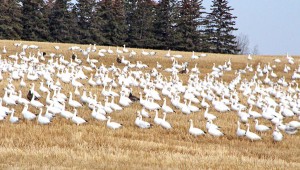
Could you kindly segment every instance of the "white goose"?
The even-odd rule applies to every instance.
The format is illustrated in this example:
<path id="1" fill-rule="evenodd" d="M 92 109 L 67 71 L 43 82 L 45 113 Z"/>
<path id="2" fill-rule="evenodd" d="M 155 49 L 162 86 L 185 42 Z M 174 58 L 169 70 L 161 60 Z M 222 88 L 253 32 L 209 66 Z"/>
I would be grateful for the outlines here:
<path id="1" fill-rule="evenodd" d="M 270 130 L 271 128 L 264 125 L 260 125 L 259 126 L 258 121 L 256 118 L 255 121 L 256 125 L 255 123 L 255 129 L 260 132 L 264 132 Z"/>
<path id="2" fill-rule="evenodd" d="M 142 115 L 141 117 L 140 111 L 137 111 L 138 116 L 137 117 L 135 121 L 135 125 L 137 125 L 139 127 L 144 129 L 149 128 L 152 126 L 151 124 L 147 122 L 142 120 Z"/>
<path id="3" fill-rule="evenodd" d="M 164 115 L 162 120 L 160 124 L 163 128 L 167 129 L 171 129 L 172 128 L 169 122 L 166 121 L 166 114 L 164 111 L 163 114 Z"/>
<path id="4" fill-rule="evenodd" d="M 275 128 L 275 129 L 273 133 L 272 132 L 273 139 L 275 142 L 279 142 L 283 140 L 283 135 L 282 134 L 277 127 L 276 125 Z"/>
<path id="5" fill-rule="evenodd" d="M 240 123 L 241 122 L 237 121 L 237 125 L 238 125 L 237 129 L 236 134 L 238 137 L 241 137 L 246 135 L 246 131 L 240 128 Z"/>
<path id="6" fill-rule="evenodd" d="M 208 113 L 208 107 L 207 107 L 204 113 L 204 118 L 208 120 L 215 120 L 217 117 L 214 115 L 210 113 Z"/>
<path id="7" fill-rule="evenodd" d="M 164 103 L 163 101 L 163 103 L 162 110 L 167 113 L 173 113 L 174 111 L 172 108 L 166 105 L 166 98 L 163 98 Z"/>
<path id="8" fill-rule="evenodd" d="M 13 109 L 12 108 L 11 113 L 9 121 L 12 123 L 16 123 L 19 122 L 19 118 L 15 116 L 14 115 L 15 110 Z"/>
<path id="9" fill-rule="evenodd" d="M 160 125 L 163 120 L 162 119 L 158 117 L 158 110 L 155 110 L 155 114 L 154 121 L 155 124 Z"/>
<path id="10" fill-rule="evenodd" d="M 69 92 L 69 97 L 70 95 L 68 104 L 74 108 L 83 107 L 81 106 L 83 105 L 78 102 L 72 99 L 72 92 Z"/>
<path id="11" fill-rule="evenodd" d="M 189 120 L 190 124 L 189 132 L 191 135 L 198 136 L 206 134 L 205 133 L 204 131 L 198 128 L 195 128 L 193 125 L 193 120 L 191 119 Z"/>
<path id="12" fill-rule="evenodd" d="M 247 125 L 246 137 L 252 141 L 259 140 L 263 139 L 262 138 L 256 134 L 252 132 L 249 131 L 250 126 L 247 122 L 246 126 Z"/>
<path id="13" fill-rule="evenodd" d="M 42 108 L 40 108 L 40 112 L 38 116 L 38 119 L 37 120 L 39 124 L 45 125 L 50 123 L 50 121 L 47 117 L 43 116 L 42 115 Z"/>
<path id="14" fill-rule="evenodd" d="M 45 106 L 40 102 L 33 99 L 35 99 L 35 96 L 34 93 L 30 102 L 30 104 L 36 108 L 41 108 Z"/>
<path id="15" fill-rule="evenodd" d="M 22 111 L 22 113 L 23 117 L 27 120 L 32 120 L 36 118 L 36 115 L 29 111 L 28 110 L 28 105 L 25 105 Z"/>
<path id="16" fill-rule="evenodd" d="M 100 113 L 100 109 L 98 108 L 96 112 L 96 107 L 95 105 L 91 114 L 91 116 L 97 120 L 104 121 L 108 120 L 107 119 L 106 116 Z"/>
<path id="17" fill-rule="evenodd" d="M 115 130 L 116 129 L 123 127 L 122 126 L 122 124 L 115 122 L 111 122 L 111 117 L 110 116 L 106 117 L 108 118 L 107 123 L 107 127 Z"/>
<path id="18" fill-rule="evenodd" d="M 71 120 L 73 121 L 71 122 L 73 122 L 77 125 L 79 125 L 88 122 L 82 118 L 77 116 L 77 111 L 78 110 L 74 109 L 74 113 Z"/>

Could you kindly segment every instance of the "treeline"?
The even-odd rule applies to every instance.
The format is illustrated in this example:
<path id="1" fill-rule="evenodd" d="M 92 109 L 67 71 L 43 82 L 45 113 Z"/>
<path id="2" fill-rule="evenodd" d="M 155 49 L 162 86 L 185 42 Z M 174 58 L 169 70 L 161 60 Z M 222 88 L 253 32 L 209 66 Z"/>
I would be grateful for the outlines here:
<path id="1" fill-rule="evenodd" d="M 41 41 L 47 41 L 94 44 L 118 46 L 125 44 L 131 47 L 180 50 L 185 51 L 197 51 L 221 53 L 238 53 L 238 49 L 234 33 L 235 29 L 235 17 L 231 13 L 233 9 L 229 6 L 227 0 L 213 0 L 209 12 L 202 6 L 202 0 L 161 0 L 157 2 L 157 0 L 78 0 L 75 4 L 70 0 L 0 0 L 0 39 L 17 39 Z"/>

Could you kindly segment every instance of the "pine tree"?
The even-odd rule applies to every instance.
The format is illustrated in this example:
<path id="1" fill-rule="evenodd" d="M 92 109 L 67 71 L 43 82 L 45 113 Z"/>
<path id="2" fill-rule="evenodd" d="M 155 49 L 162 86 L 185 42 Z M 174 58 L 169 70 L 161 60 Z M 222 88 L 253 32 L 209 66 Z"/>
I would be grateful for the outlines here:
<path id="1" fill-rule="evenodd" d="M 21 10 L 21 6 L 19 0 L 0 0 L 0 25 L 0 38 L 3 39 L 20 39 L 21 37 L 22 32 L 21 15 L 22 17 Z"/>
<path id="2" fill-rule="evenodd" d="M 81 44 L 82 43 L 93 43 L 90 32 L 91 22 L 92 22 L 91 20 L 93 12 L 95 9 L 94 7 L 96 3 L 95 0 L 78 0 L 76 6 L 77 10 L 78 24 L 78 30 L 80 37 Z"/>
<path id="3" fill-rule="evenodd" d="M 202 5 L 202 0 L 183 0 L 180 7 L 178 23 L 177 28 L 177 35 L 175 45 L 176 43 L 176 49 L 179 50 L 198 51 L 202 49 L 202 43 L 201 38 L 202 34 L 201 29 L 201 25 L 202 27 L 204 22 L 203 20 L 204 8 Z"/>
<path id="4" fill-rule="evenodd" d="M 104 15 L 105 11 L 102 9 L 104 9 L 104 5 L 102 1 L 97 1 L 95 5 L 95 10 L 93 11 L 92 20 L 93 22 L 91 23 L 90 30 L 91 37 L 94 42 L 98 44 L 101 44 L 106 45 L 110 44 L 110 40 L 106 39 L 106 38 L 103 33 L 104 33 L 104 29 L 105 25 L 107 25 L 108 20 L 105 19 L 103 15 Z"/>
<path id="5" fill-rule="evenodd" d="M 128 28 L 126 22 L 126 16 L 125 9 L 125 5 L 123 0 L 115 0 L 115 2 L 113 6 L 113 11 L 114 19 L 112 23 L 111 21 L 111 25 L 112 35 L 111 40 L 114 45 L 123 45 L 125 42 L 127 38 L 127 34 Z"/>
<path id="6" fill-rule="evenodd" d="M 175 21 L 176 15 L 177 9 L 178 9 L 176 5 L 176 0 L 161 0 L 156 9 L 156 13 L 154 25 L 155 30 L 154 28 L 155 35 L 157 42 L 155 45 L 155 48 L 162 49 L 171 49 L 174 43 L 174 36 L 176 33 L 174 27 L 176 23 L 176 19 Z"/>
<path id="7" fill-rule="evenodd" d="M 107 45 L 123 45 L 125 42 L 127 38 L 127 32 L 128 30 L 126 20 L 125 5 L 123 0 L 113 0 L 115 1 L 108 0 L 104 0 L 102 3 L 102 7 L 100 13 L 99 11 L 99 16 L 103 21 L 101 27 L 101 32 L 103 36 L 105 41 L 104 43 Z"/>
<path id="8" fill-rule="evenodd" d="M 49 25 L 51 36 L 55 41 L 62 42 L 71 42 L 73 41 L 73 37 L 74 32 L 70 31 L 73 27 L 72 23 L 75 24 L 70 10 L 71 6 L 70 0 L 56 0 L 53 5 L 53 7 L 49 6 L 50 9 L 51 7 L 49 18 Z"/>
<path id="9" fill-rule="evenodd" d="M 26 40 L 45 41 L 47 41 L 50 37 L 48 28 L 47 23 L 48 23 L 48 19 L 45 14 L 45 2 L 42 0 L 23 0 L 22 3 L 23 7 L 22 8 L 22 16 L 23 14 L 22 21 L 23 29 L 22 38 Z"/>
<path id="10" fill-rule="evenodd" d="M 128 0 L 127 10 L 131 12 L 128 14 L 127 12 L 127 20 L 129 27 L 128 35 L 128 39 L 127 42 L 129 42 L 131 46 L 136 47 L 151 48 L 155 47 L 156 41 L 154 30 L 155 10 L 157 3 L 151 0 L 143 0 L 139 1 L 135 0 Z"/>
<path id="11" fill-rule="evenodd" d="M 211 13 L 208 14 L 208 23 L 206 32 L 209 38 L 210 47 L 209 49 L 211 52 L 232 54 L 238 52 L 236 40 L 235 42 L 236 37 L 233 34 L 233 32 L 238 29 L 234 27 L 235 25 L 235 21 L 233 21 L 237 18 L 231 14 L 232 8 L 228 5 L 228 1 L 226 0 L 213 0 L 213 3 L 211 7 Z"/>

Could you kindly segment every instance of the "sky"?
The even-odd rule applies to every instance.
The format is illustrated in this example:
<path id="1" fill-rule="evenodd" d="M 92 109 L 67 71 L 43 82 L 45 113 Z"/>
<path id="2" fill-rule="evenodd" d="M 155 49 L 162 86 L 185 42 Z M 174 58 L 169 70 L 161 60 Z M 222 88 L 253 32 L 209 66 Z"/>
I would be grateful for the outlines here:
<path id="1" fill-rule="evenodd" d="M 248 36 L 250 43 L 249 47 L 250 51 L 257 45 L 259 54 L 268 55 L 283 55 L 287 53 L 294 55 L 300 55 L 300 0 L 228 0 L 230 6 L 235 9 L 231 12 L 237 17 L 236 22 L 236 26 L 238 29 L 235 34 L 238 35 L 241 33 Z M 206 9 L 206 11 L 210 9 L 210 7 L 212 0 L 203 0 L 203 5 Z M 76 0 L 72 0 L 73 2 Z"/>
<path id="2" fill-rule="evenodd" d="M 248 36 L 250 43 L 250 51 L 256 44 L 258 47 L 259 54 L 270 55 L 282 55 L 288 53 L 292 55 L 300 55 L 300 0 L 229 0 L 229 5 L 235 9 L 231 12 L 238 17 L 236 20 L 236 27 L 238 28 L 237 35 L 241 33 Z M 206 9 L 210 9 L 211 1 L 213 0 L 204 0 L 203 4 Z"/>

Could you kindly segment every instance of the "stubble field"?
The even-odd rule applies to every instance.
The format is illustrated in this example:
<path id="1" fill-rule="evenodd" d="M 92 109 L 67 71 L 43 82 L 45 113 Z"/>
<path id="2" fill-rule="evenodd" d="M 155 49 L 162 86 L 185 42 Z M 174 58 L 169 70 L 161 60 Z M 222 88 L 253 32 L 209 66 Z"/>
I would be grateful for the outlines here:
<path id="1" fill-rule="evenodd" d="M 111 114 L 112 119 L 124 125 L 121 129 L 115 130 L 108 129 L 105 122 L 97 121 L 90 116 L 91 110 L 86 106 L 77 110 L 79 115 L 89 122 L 78 126 L 58 116 L 54 118 L 52 123 L 48 125 L 40 125 L 35 121 L 28 121 L 22 120 L 17 124 L 11 124 L 7 119 L 0 122 L 0 169 L 7 169 L 15 168 L 20 169 L 140 169 L 273 169 L 300 169 L 300 134 L 290 135 L 284 134 L 284 141 L 277 143 L 273 142 L 272 134 L 273 130 L 260 134 L 263 139 L 260 141 L 252 142 L 245 138 L 238 138 L 235 133 L 237 127 L 236 123 L 238 119 L 235 111 L 219 113 L 210 107 L 210 112 L 219 117 L 214 123 L 220 126 L 226 135 L 222 137 L 214 137 L 208 134 L 198 137 L 194 137 L 188 133 L 189 125 L 188 119 L 193 119 L 196 126 L 206 131 L 205 126 L 206 121 L 203 116 L 204 109 L 190 115 L 184 115 L 178 109 L 176 113 L 166 115 L 173 128 L 168 130 L 156 125 L 149 129 L 139 129 L 134 123 L 136 116 L 136 111 L 141 109 L 140 103 L 134 103 L 129 107 Z M 190 70 L 196 63 L 201 72 L 200 79 L 210 72 L 213 64 L 219 65 L 230 59 L 232 63 L 232 71 L 224 73 L 223 80 L 229 82 L 236 77 L 235 70 L 245 68 L 247 63 L 252 64 L 254 69 L 258 63 L 264 64 L 270 62 L 273 66 L 275 58 L 279 58 L 283 61 L 274 69 L 279 77 L 284 75 L 287 81 L 291 80 L 292 71 L 287 74 L 282 71 L 287 62 L 284 56 L 253 56 L 253 60 L 247 60 L 247 56 L 235 55 L 209 54 L 205 57 L 197 60 L 190 60 L 191 52 L 170 52 L 173 54 L 183 54 L 184 58 L 178 59 L 179 64 L 188 60 Z M 171 67 L 171 59 L 163 57 L 168 51 L 158 51 L 155 57 L 140 56 L 141 49 L 135 49 L 138 55 L 130 59 L 126 53 L 125 58 L 134 63 L 141 61 L 149 67 L 142 72 L 150 72 L 156 65 L 157 60 L 165 68 Z M 73 52 L 67 50 L 72 44 L 29 42 L 22 41 L 26 44 L 35 44 L 48 54 L 51 52 L 63 54 L 68 61 Z M 93 52 L 90 57 L 99 60 L 98 66 L 102 63 L 108 67 L 113 63 L 118 67 L 124 68 L 124 65 L 116 63 L 116 54 L 100 58 Z M 9 55 L 22 51 L 13 45 L 16 41 L 0 40 L 0 47 L 7 46 L 8 54 L 2 54 L 2 61 Z M 103 101 L 104 97 L 100 95 L 103 86 L 91 87 L 86 82 L 85 89 L 97 94 L 99 100 Z M 0 85 L 0 96 L 3 97 L 4 93 L 3 89 L 7 83 L 8 73 L 3 73 L 3 79 Z M 22 90 L 23 94 L 28 93 L 30 81 L 26 80 L 27 87 L 21 89 L 19 85 L 19 81 L 14 81 L 15 87 Z M 63 91 L 66 95 L 70 91 L 74 92 L 74 88 L 69 84 L 62 83 Z M 15 115 L 21 118 L 21 111 L 24 106 L 17 105 Z M 242 74 L 242 78 L 251 79 L 254 73 Z M 291 66 L 292 70 L 298 67 L 299 59 L 295 56 L 295 64 Z M 179 75 L 185 85 L 189 75 Z M 150 112 L 152 118 L 143 119 L 153 124 L 154 112 Z M 142 89 L 134 87 L 133 94 L 137 96 Z M 77 51 L 78 58 L 84 61 L 85 57 Z M 270 122 L 261 120 L 261 123 L 274 127 Z M 164 72 L 162 68 L 159 72 L 168 77 L 171 74 Z M 251 129 L 254 132 L 254 121 L 250 119 Z M 56 51 L 52 46 L 59 45 L 61 50 Z M 31 111 L 38 114 L 38 110 L 31 107 Z M 41 100 L 45 104 L 46 93 Z M 241 102 L 246 104 L 246 99 L 241 98 Z M 84 49 L 88 45 L 78 45 Z M 67 110 L 73 111 L 71 107 L 67 106 Z M 97 49 L 108 48 L 97 46 Z M 35 83 L 38 90 L 39 84 Z M 117 47 L 111 47 L 114 51 Z M 243 130 L 247 127 L 242 125 Z M 85 75 L 90 76 L 87 71 Z M 118 92 L 119 88 L 113 90 Z M 74 98 L 79 101 L 78 97 Z"/>

